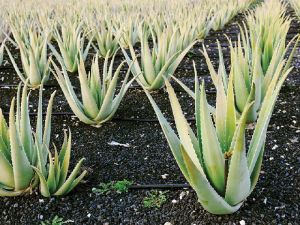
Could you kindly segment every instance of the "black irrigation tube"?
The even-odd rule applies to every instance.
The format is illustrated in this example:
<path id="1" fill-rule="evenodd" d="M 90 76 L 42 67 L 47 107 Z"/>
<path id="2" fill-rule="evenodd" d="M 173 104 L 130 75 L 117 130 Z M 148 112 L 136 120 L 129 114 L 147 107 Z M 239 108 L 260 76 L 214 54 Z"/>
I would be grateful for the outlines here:
<path id="1" fill-rule="evenodd" d="M 188 184 L 150 184 L 146 185 L 133 185 L 129 186 L 129 189 L 134 190 L 151 189 L 181 189 L 190 188 L 192 187 Z"/>
<path id="2" fill-rule="evenodd" d="M 6 87 L 11 88 L 17 87 L 20 85 L 18 84 L 0 84 L 0 88 L 8 88 Z M 44 83 L 43 88 L 59 88 L 61 87 L 57 84 L 45 84 Z M 131 89 L 143 90 L 143 88 L 139 85 L 132 85 L 128 88 Z M 216 91 L 214 90 L 208 90 L 207 89 L 206 94 L 210 95 L 211 94 L 216 94 Z M 180 89 L 180 90 L 176 88 L 174 88 L 175 90 L 175 92 L 183 92 L 183 89 Z M 202 76 L 200 77 L 204 79 L 210 77 L 208 76 Z M 74 86 L 73 88 L 76 89 L 78 88 Z M 194 77 L 189 77 L 192 79 L 194 79 Z M 121 88 L 120 86 L 116 88 Z"/>
<path id="3" fill-rule="evenodd" d="M 158 119 L 153 118 L 122 118 L 114 117 L 110 120 L 113 121 L 124 121 L 141 122 L 150 122 L 157 123 L 159 122 Z M 52 113 L 52 116 L 74 116 L 76 115 L 72 112 L 56 112 Z M 195 118 L 193 117 L 191 117 L 186 119 L 190 122 L 195 121 Z M 37 116 L 37 113 L 34 113 L 32 112 L 28 114 L 31 116 Z M 9 112 L 3 112 L 4 115 L 7 116 L 9 115 Z M 172 122 L 174 122 L 174 119 L 167 119 L 167 121 Z M 44 116 L 47 114 L 44 112 L 41 114 Z"/>

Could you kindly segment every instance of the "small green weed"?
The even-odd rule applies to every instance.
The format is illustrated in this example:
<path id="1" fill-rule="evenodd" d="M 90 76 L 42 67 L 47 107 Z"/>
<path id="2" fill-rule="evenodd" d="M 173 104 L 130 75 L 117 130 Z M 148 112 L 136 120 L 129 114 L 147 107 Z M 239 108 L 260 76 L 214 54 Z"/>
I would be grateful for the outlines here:
<path id="1" fill-rule="evenodd" d="M 94 188 L 91 190 L 95 193 L 104 194 L 109 194 L 114 191 L 115 192 L 119 194 L 128 192 L 128 187 L 134 183 L 125 179 L 121 181 L 113 182 L 113 181 L 109 183 L 100 183 L 99 187 L 98 188 Z"/>
<path id="2" fill-rule="evenodd" d="M 71 220 L 64 221 L 63 218 L 60 217 L 56 215 L 52 220 L 48 220 L 41 222 L 41 225 L 62 225 L 67 223 L 71 223 L 75 222 Z"/>
<path id="3" fill-rule="evenodd" d="M 166 193 L 169 191 L 161 191 L 153 190 L 149 192 L 148 196 L 144 198 L 143 203 L 144 207 L 147 208 L 160 208 L 167 200 L 167 198 Z"/>

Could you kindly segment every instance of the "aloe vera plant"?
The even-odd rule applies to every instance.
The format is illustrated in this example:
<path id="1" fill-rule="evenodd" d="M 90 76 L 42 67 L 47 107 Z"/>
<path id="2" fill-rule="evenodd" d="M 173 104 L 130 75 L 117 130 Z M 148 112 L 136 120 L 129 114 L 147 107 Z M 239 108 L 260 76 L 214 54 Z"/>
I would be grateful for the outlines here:
<path id="1" fill-rule="evenodd" d="M 216 113 L 213 120 L 210 113 L 203 82 L 200 90 L 196 71 L 195 99 L 196 135 L 192 130 L 184 115 L 175 93 L 169 82 L 166 79 L 166 84 L 178 134 L 178 137 L 147 90 L 145 91 L 154 109 L 166 138 L 174 156 L 183 174 L 192 187 L 196 191 L 200 204 L 209 212 L 215 214 L 231 214 L 238 210 L 246 199 L 252 192 L 258 180 L 264 152 L 264 147 L 267 129 L 276 100 L 282 85 L 290 70 L 280 77 L 280 73 L 276 73 L 276 78 L 271 83 L 267 91 L 265 100 L 263 102 L 255 128 L 249 146 L 245 136 L 247 124 L 246 124 L 249 111 L 254 102 L 248 102 L 239 119 L 236 113 L 235 106 L 235 98 L 233 84 L 233 75 L 231 75 L 228 84 L 227 89 L 223 89 L 222 78 L 218 77 L 217 95 L 216 104 Z"/>
<path id="2" fill-rule="evenodd" d="M 180 38 L 178 32 L 173 33 L 172 35 L 168 37 L 168 34 L 159 35 L 157 39 L 152 32 L 153 46 L 152 52 L 149 46 L 147 32 L 141 31 L 139 36 L 141 43 L 141 54 L 140 65 L 137 60 L 133 62 L 132 60 L 124 49 L 122 49 L 124 55 L 128 64 L 133 64 L 131 71 L 133 75 L 137 77 L 137 81 L 144 87 L 148 90 L 156 90 L 161 88 L 164 84 L 164 78 L 167 78 L 174 74 L 175 71 L 184 57 L 196 42 L 193 42 L 183 49 L 181 49 L 183 43 L 178 41 Z M 129 48 L 132 59 L 138 58 L 132 45 L 131 44 Z"/>
<path id="3" fill-rule="evenodd" d="M 14 21 L 11 25 L 11 31 L 13 35 L 15 41 L 20 51 L 23 73 L 19 69 L 11 53 L 7 47 L 6 50 L 15 70 L 24 84 L 27 80 L 27 85 L 32 88 L 38 88 L 42 84 L 48 81 L 50 72 L 49 68 L 50 60 L 47 54 L 47 46 L 49 35 L 50 33 L 46 30 L 42 30 L 38 27 L 37 29 L 33 24 L 24 24 Z"/>
<path id="4" fill-rule="evenodd" d="M 255 11 L 249 13 L 246 18 L 246 23 L 244 26 L 245 33 L 243 35 L 247 37 L 242 37 L 244 42 L 248 42 L 248 39 L 250 39 L 250 43 L 244 43 L 244 45 L 250 45 L 252 50 L 252 54 L 261 54 L 261 59 L 262 69 L 265 74 L 270 66 L 271 60 L 276 48 L 282 48 L 278 50 L 284 55 L 285 49 L 285 42 L 288 31 L 290 27 L 291 19 L 285 15 L 286 11 L 286 5 L 282 1 L 276 0 L 271 1 L 266 1 L 260 6 L 255 9 Z M 249 28 L 249 34 L 246 33 Z"/>
<path id="5" fill-rule="evenodd" d="M 38 161 L 38 148 L 39 150 L 39 154 L 44 155 L 47 153 L 47 146 L 49 145 L 50 137 L 50 128 L 51 112 L 54 95 L 53 93 L 49 102 L 43 133 L 42 118 L 42 109 L 41 104 L 42 99 L 40 90 L 40 96 L 36 129 L 34 138 L 30 122 L 28 106 L 27 86 L 23 86 L 22 97 L 21 94 L 21 86 L 19 84 L 17 98 L 17 108 L 15 111 L 15 98 L 12 100 L 9 115 L 9 128 L 6 122 L 1 111 L 0 116 L 0 123 L 1 127 L 0 138 L 0 165 L 1 169 L 0 182 L 0 196 L 17 196 L 31 191 L 37 184 L 37 182 L 34 171 L 31 166 L 36 165 Z"/>
<path id="6" fill-rule="evenodd" d="M 92 37 L 96 40 L 97 44 L 97 45 L 96 49 L 99 55 L 100 56 L 104 58 L 108 55 L 110 59 L 117 51 L 119 48 L 119 44 L 118 42 L 122 34 L 120 29 L 118 29 L 114 28 L 112 22 L 107 20 L 104 21 L 100 21 L 98 25 L 94 25 L 94 32 L 92 32 Z"/>
<path id="7" fill-rule="evenodd" d="M 63 144 L 60 152 L 58 153 L 57 149 L 54 144 L 55 151 L 54 158 L 49 151 L 49 162 L 47 166 L 42 164 L 43 163 L 38 163 L 38 166 L 33 168 L 39 178 L 40 184 L 40 190 L 41 194 L 45 197 L 66 195 L 67 194 L 74 189 L 85 176 L 87 173 L 86 169 L 78 176 L 84 159 L 81 159 L 77 164 L 74 169 L 71 173 L 67 179 L 69 168 L 70 159 L 71 153 L 71 134 L 69 130 L 69 137 L 68 139 L 65 131 L 64 143 Z"/>
<path id="8" fill-rule="evenodd" d="M 261 55 L 259 51 L 251 52 L 250 54 L 251 49 L 243 46 L 239 40 L 236 47 L 231 46 L 231 67 L 229 75 L 227 75 L 224 63 L 221 47 L 219 45 L 219 56 L 220 62 L 218 71 L 215 71 L 206 51 L 204 47 L 204 54 L 213 82 L 216 87 L 218 86 L 217 82 L 219 82 L 217 76 L 222 76 L 223 88 L 227 88 L 228 78 L 232 73 L 234 85 L 234 91 L 236 98 L 236 108 L 238 113 L 244 112 L 243 111 L 249 101 L 254 101 L 247 118 L 247 122 L 254 122 L 257 118 L 268 89 L 271 85 L 272 81 L 277 79 L 277 73 L 281 78 L 289 68 L 299 40 L 298 38 L 290 55 L 286 61 L 284 57 L 292 43 L 292 40 L 282 52 L 282 48 L 280 44 L 275 48 L 268 68 L 266 73 L 263 72 L 261 60 Z"/>
<path id="9" fill-rule="evenodd" d="M 70 19 L 70 21 L 64 21 L 60 23 L 60 30 L 57 26 L 54 30 L 54 34 L 53 35 L 55 39 L 58 44 L 60 53 L 59 53 L 51 43 L 47 43 L 55 56 L 59 61 L 64 63 L 65 68 L 70 72 L 77 72 L 78 69 L 79 59 L 81 55 L 83 61 L 85 61 L 88 55 L 91 43 L 93 39 L 88 42 L 86 46 L 84 46 L 87 35 L 87 31 L 83 30 L 83 24 L 77 19 Z"/>
<path id="10" fill-rule="evenodd" d="M 238 5 L 237 1 L 231 3 L 234 4 L 229 7 L 224 7 L 220 6 L 216 7 L 215 11 L 212 18 L 212 29 L 215 31 L 223 29 L 226 24 L 238 13 L 239 9 L 237 6 Z M 231 4 L 229 3 L 223 3 L 226 4 Z"/>
<path id="11" fill-rule="evenodd" d="M 57 65 L 53 63 L 55 70 L 54 74 L 74 114 L 84 123 L 99 127 L 105 122 L 111 119 L 117 110 L 121 101 L 134 79 L 129 81 L 129 74 L 130 70 L 128 70 L 118 94 L 115 95 L 117 87 L 118 79 L 120 75 L 120 71 L 125 62 L 122 62 L 113 74 L 113 67 L 115 55 L 113 57 L 108 67 L 109 54 L 108 52 L 103 65 L 103 69 L 102 78 L 100 75 L 98 54 L 94 59 L 92 64 L 90 73 L 87 74 L 82 58 L 80 59 L 78 75 L 79 75 L 82 102 L 79 100 L 74 91 L 66 70 L 63 66 L 63 71 L 61 72 Z"/>
<path id="12" fill-rule="evenodd" d="M 42 86 L 40 87 L 36 129 L 33 133 L 30 120 L 28 102 L 29 97 L 27 94 L 27 85 L 24 86 L 21 94 L 21 83 L 18 88 L 17 100 L 15 103 L 15 98 L 12 100 L 9 115 L 9 127 L 7 124 L 3 115 L 2 110 L 0 110 L 0 167 L 1 171 L 0 178 L 0 196 L 16 196 L 29 193 L 37 186 L 39 181 L 38 177 L 40 177 L 41 183 L 41 193 L 46 197 L 53 195 L 63 195 L 69 193 L 79 182 L 82 179 L 86 172 L 78 177 L 76 177 L 81 164 L 82 160 L 78 164 L 67 180 L 66 179 L 70 157 L 70 151 L 71 139 L 69 138 L 68 143 L 65 142 L 58 157 L 56 150 L 54 164 L 49 149 L 51 129 L 51 118 L 53 101 L 55 93 L 51 95 L 48 105 L 44 126 L 43 127 L 42 104 Z M 49 192 L 47 195 L 45 185 L 42 179 L 43 176 L 47 176 L 47 184 L 49 188 Z M 47 166 L 47 161 L 49 155 L 49 166 Z M 16 111 L 14 106 L 17 105 Z"/>
<path id="13" fill-rule="evenodd" d="M 119 42 L 118 40 L 120 46 L 125 49 L 129 48 L 130 45 L 133 46 L 139 41 L 139 35 L 138 35 L 140 27 L 144 27 L 143 26 L 141 22 L 140 24 L 137 18 L 134 19 L 130 18 L 128 19 L 124 18 L 119 19 L 123 21 L 116 22 L 118 23 L 114 26 L 119 30 L 119 29 L 121 30 L 116 32 L 120 34 Z"/>

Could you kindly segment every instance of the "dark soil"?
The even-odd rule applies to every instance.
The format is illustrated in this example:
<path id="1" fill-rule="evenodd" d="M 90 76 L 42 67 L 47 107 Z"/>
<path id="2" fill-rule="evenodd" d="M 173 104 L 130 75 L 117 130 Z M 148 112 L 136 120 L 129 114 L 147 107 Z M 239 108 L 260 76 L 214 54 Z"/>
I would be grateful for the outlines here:
<path id="1" fill-rule="evenodd" d="M 31 225 L 50 219 L 57 215 L 65 220 L 72 220 L 76 224 L 103 224 L 107 225 L 128 224 L 158 225 L 166 223 L 187 225 L 196 224 L 243 224 L 243 220 L 247 224 L 299 224 L 300 201 L 299 197 L 300 189 L 300 123 L 300 78 L 299 74 L 300 66 L 300 56 L 298 52 L 293 63 L 295 67 L 282 90 L 275 109 L 269 128 L 263 166 L 258 184 L 256 188 L 239 211 L 232 215 L 222 216 L 215 216 L 206 212 L 197 201 L 197 197 L 193 189 L 169 189 L 166 195 L 168 200 L 158 209 L 148 209 L 143 206 L 143 200 L 150 190 L 138 190 L 130 189 L 128 193 L 121 194 L 113 193 L 102 195 L 93 193 L 92 188 L 98 186 L 102 182 L 116 181 L 126 179 L 131 181 L 135 184 L 182 184 L 186 183 L 173 157 L 153 111 L 144 93 L 138 88 L 133 88 L 129 90 L 113 120 L 104 124 L 101 128 L 94 128 L 80 122 L 76 117 L 69 115 L 54 115 L 58 112 L 72 112 L 58 87 L 45 88 L 44 95 L 44 108 L 51 93 L 57 89 L 52 122 L 52 139 L 59 147 L 63 137 L 63 129 L 71 128 L 73 142 L 72 167 L 82 157 L 86 158 L 85 167 L 89 172 L 84 183 L 80 184 L 71 194 L 63 198 L 44 199 L 35 192 L 28 196 L 0 199 L 0 224 Z M 194 54 L 186 58 L 175 74 L 193 89 L 194 76 L 191 60 L 196 61 L 199 74 L 206 79 L 207 90 L 210 90 L 209 99 L 213 104 L 215 95 L 205 64 L 205 60 L 199 52 L 202 44 L 198 44 L 193 50 Z M 13 69 L 0 69 L 0 94 L 1 98 L 0 105 L 4 112 L 8 112 L 11 99 L 16 93 L 15 87 L 9 87 L 8 84 L 18 84 L 19 80 Z M 209 54 L 216 58 L 216 38 L 220 39 L 225 47 L 227 42 L 222 34 L 227 33 L 231 37 L 236 38 L 238 31 L 236 22 L 232 22 L 222 31 L 212 33 L 206 40 L 205 44 L 209 49 Z M 177 94 L 187 117 L 192 119 L 194 110 L 193 100 L 176 85 Z M 167 96 L 163 89 L 152 94 L 168 119 L 173 119 Z M 31 108 L 33 113 L 37 102 L 37 91 L 32 91 L 31 96 Z M 300 28 L 297 23 L 293 21 L 290 37 Z M 129 145 L 129 147 L 115 146 L 108 145 L 113 141 Z M 74 75 L 74 83 L 78 88 L 78 83 Z M 49 84 L 57 85 L 53 78 Z M 116 63 L 123 59 L 119 56 Z M 228 53 L 224 57 L 228 62 Z M 240 16 L 236 21 L 242 20 Z M 33 122 L 36 116 L 32 116 Z"/>

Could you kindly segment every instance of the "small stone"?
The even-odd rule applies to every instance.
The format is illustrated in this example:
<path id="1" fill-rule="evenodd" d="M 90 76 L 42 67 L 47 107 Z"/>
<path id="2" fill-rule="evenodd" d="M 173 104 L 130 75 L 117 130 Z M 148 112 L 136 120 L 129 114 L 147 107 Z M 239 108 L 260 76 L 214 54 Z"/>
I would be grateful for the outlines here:
<path id="1" fill-rule="evenodd" d="M 265 198 L 263 202 L 265 205 L 267 202 L 267 198 Z"/>
<path id="2" fill-rule="evenodd" d="M 164 225 L 173 225 L 169 222 L 165 222 L 167 223 L 164 223 Z"/>
<path id="3" fill-rule="evenodd" d="M 242 220 L 238 223 L 240 223 L 240 225 L 245 225 L 246 224 L 244 220 Z"/>
<path id="4" fill-rule="evenodd" d="M 161 179 L 166 179 L 168 175 L 169 174 L 164 174 L 160 176 L 163 178 Z"/>

